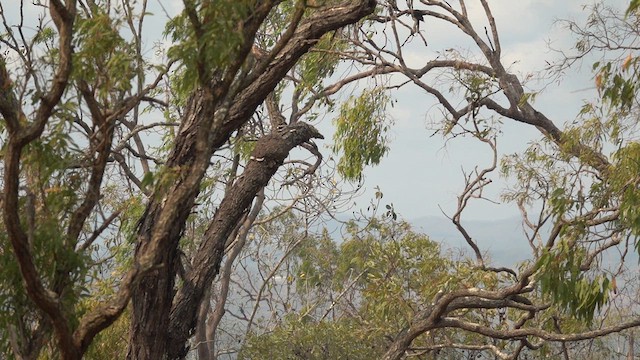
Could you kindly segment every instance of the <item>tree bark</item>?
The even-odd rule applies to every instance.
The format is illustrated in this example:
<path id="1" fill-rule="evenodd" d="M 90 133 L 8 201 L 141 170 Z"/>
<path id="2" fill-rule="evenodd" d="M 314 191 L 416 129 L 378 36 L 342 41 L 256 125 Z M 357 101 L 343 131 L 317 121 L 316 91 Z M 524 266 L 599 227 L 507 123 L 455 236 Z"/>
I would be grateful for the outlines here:
<path id="1" fill-rule="evenodd" d="M 212 346 L 210 346 L 209 342 L 214 340 L 207 337 L 207 319 L 210 312 L 210 304 L 211 298 L 210 293 L 211 289 L 205 293 L 201 306 L 198 313 L 198 317 L 196 329 L 195 336 L 196 347 L 198 355 L 198 360 L 212 360 L 213 354 L 211 350 Z"/>
<path id="2" fill-rule="evenodd" d="M 265 136 L 258 141 L 245 170 L 222 201 L 213 219 L 204 235 L 204 238 L 193 260 L 193 269 L 186 277 L 184 284 L 179 290 L 175 298 L 175 304 L 171 312 L 169 359 L 185 357 L 187 348 L 183 347 L 196 325 L 198 309 L 206 291 L 219 271 L 224 251 L 225 243 L 231 232 L 253 200 L 256 195 L 268 182 L 285 160 L 291 149 L 306 142 L 312 138 L 324 138 L 317 130 L 308 124 L 300 122 L 286 127 L 279 131 Z"/>
<path id="3" fill-rule="evenodd" d="M 232 267 L 239 254 L 246 243 L 248 234 L 261 210 L 265 197 L 263 188 L 256 197 L 251 210 L 242 223 L 236 234 L 232 234 L 225 245 L 227 248 L 230 241 L 238 241 L 226 256 L 226 260 L 220 276 L 220 286 L 218 295 L 216 301 L 215 307 L 211 310 L 211 289 L 206 291 L 198 316 L 198 321 L 196 331 L 196 342 L 198 345 L 198 352 L 199 360 L 213 360 L 217 359 L 215 345 L 215 338 L 218 327 L 225 313 L 227 299 L 231 281 Z"/>
<path id="4" fill-rule="evenodd" d="M 169 313 L 175 292 L 174 288 L 177 260 L 177 247 L 187 216 L 191 210 L 210 157 L 206 149 L 206 132 L 202 131 L 203 123 L 202 118 L 212 118 L 211 114 L 215 113 L 215 102 L 212 94 L 207 91 L 200 91 L 197 95 L 193 96 L 187 107 L 184 121 L 176 140 L 176 144 L 167 162 L 165 172 L 159 181 L 167 184 L 159 184 L 139 224 L 138 239 L 136 246 L 136 265 L 148 272 L 135 285 L 132 296 L 132 320 L 131 339 L 128 356 L 131 359 L 161 359 L 165 357 L 167 341 L 166 329 L 169 325 Z"/>
<path id="5" fill-rule="evenodd" d="M 186 220 L 198 193 L 200 184 L 214 151 L 225 143 L 233 132 L 242 126 L 291 68 L 325 33 L 356 22 L 373 11 L 377 2 L 373 0 L 359 0 L 345 3 L 319 10 L 300 24 L 284 46 L 274 55 L 267 69 L 252 77 L 248 84 L 239 83 L 239 90 L 235 91 L 230 83 L 200 89 L 191 97 L 172 152 L 153 196 L 139 223 L 135 260 L 136 269 L 144 275 L 134 283 L 132 299 L 132 327 L 128 359 L 148 359 L 181 358 L 186 355 L 186 342 L 194 331 L 197 315 L 204 292 L 219 270 L 224 242 L 260 188 L 265 185 L 292 148 L 318 134 L 304 127 L 288 128 L 292 133 L 264 137 L 253 156 L 264 161 L 250 161 L 244 176 L 224 199 L 210 226 L 201 249 L 194 260 L 194 268 L 177 295 L 175 288 L 177 249 Z M 241 63 L 248 53 L 255 33 L 245 35 L 246 42 Z M 267 14 L 254 12 L 252 20 Z"/>

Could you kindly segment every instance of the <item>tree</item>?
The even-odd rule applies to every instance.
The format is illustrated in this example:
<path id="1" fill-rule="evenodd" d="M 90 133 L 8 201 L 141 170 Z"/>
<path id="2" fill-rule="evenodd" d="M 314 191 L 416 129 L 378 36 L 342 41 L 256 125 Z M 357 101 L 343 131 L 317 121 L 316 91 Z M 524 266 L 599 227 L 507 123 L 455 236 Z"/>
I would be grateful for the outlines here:
<path id="1" fill-rule="evenodd" d="M 2 347 L 19 358 L 58 357 L 74 360 L 98 350 L 90 345 L 110 347 L 119 336 L 129 336 L 128 357 L 138 359 L 184 358 L 192 344 L 201 358 L 215 358 L 225 312 L 235 315 L 247 340 L 240 356 L 257 357 L 278 346 L 293 355 L 322 358 L 349 351 L 355 356 L 377 355 L 391 360 L 414 354 L 478 356 L 482 351 L 501 358 L 555 354 L 569 358 L 574 341 L 591 340 L 639 326 L 638 316 L 612 312 L 616 305 L 628 306 L 632 287 L 623 281 L 626 255 L 638 245 L 638 150 L 635 125 L 636 62 L 633 56 L 597 63 L 595 81 L 604 101 L 583 108 L 583 125 L 559 127 L 532 104 L 536 93 L 525 91 L 524 81 L 503 64 L 498 28 L 487 1 L 479 1 L 488 27 L 482 32 L 471 19 L 466 2 L 423 0 L 400 5 L 395 1 L 183 1 L 184 11 L 169 17 L 165 33 L 172 45 L 151 57 L 144 42 L 150 12 L 146 1 L 51 0 L 48 5 L 20 3 L 13 18 L 3 9 L 2 54 L 0 58 L 0 113 L 3 223 L 0 277 Z M 361 79 L 374 79 L 377 86 L 350 97 L 340 108 L 334 138 L 338 172 L 346 179 L 361 180 L 364 166 L 378 163 L 388 149 L 386 134 L 390 123 L 380 120 L 394 88 L 412 84 L 438 99 L 444 114 L 439 132 L 449 139 L 465 136 L 481 141 L 490 152 L 489 164 L 469 172 L 451 220 L 471 249 L 471 258 L 455 259 L 442 255 L 437 245 L 398 222 L 392 205 L 386 206 L 387 223 L 372 221 L 363 228 L 351 227 L 339 248 L 328 235 L 310 236 L 314 215 L 331 212 L 338 187 L 313 140 L 324 136 L 308 123 L 320 112 L 315 106 L 336 107 L 330 96 Z M 520 207 L 532 258 L 517 268 L 494 267 L 462 219 L 469 202 L 481 197 L 497 168 L 517 181 L 503 196 Z M 424 24 L 440 21 L 460 30 L 475 44 L 478 62 L 454 48 L 412 69 L 402 49 L 410 40 L 426 43 Z M 525 153 L 498 159 L 498 118 L 536 127 L 544 137 Z M 340 59 L 356 64 L 358 72 L 327 84 Z M 618 249 L 622 255 L 610 270 L 600 259 Z M 583 36 L 582 52 L 601 35 L 577 31 Z M 249 300 L 228 296 L 234 290 L 243 291 Z M 269 306 L 268 318 L 260 312 L 263 302 Z M 24 11 L 37 13 L 30 25 Z M 296 156 L 299 146 L 311 160 Z M 626 16 L 637 19 L 633 5 Z"/>
<path id="2" fill-rule="evenodd" d="M 440 293 L 464 284 L 477 286 L 494 287 L 497 283 L 496 276 L 475 271 L 472 262 L 457 262 L 442 253 L 439 245 L 422 234 L 415 233 L 407 223 L 395 221 L 391 216 L 374 219 L 363 228 L 354 223 L 350 223 L 341 243 L 337 246 L 327 235 L 305 242 L 294 255 L 293 276 L 301 305 L 287 315 L 284 322 L 271 331 L 257 332 L 247 340 L 240 354 L 240 358 L 257 359 L 269 353 L 270 349 L 278 349 L 274 358 L 306 358 L 329 359 L 339 357 L 331 354 L 341 354 L 345 357 L 356 359 L 380 358 L 398 332 L 413 319 L 415 311 Z M 435 353 L 440 358 L 459 358 L 460 354 L 446 349 L 428 348 L 444 342 L 469 343 L 462 333 L 433 333 L 414 344 L 413 354 Z"/>
<path id="3" fill-rule="evenodd" d="M 3 220 L 11 252 L 2 252 L 24 286 L 14 282 L 10 297 L 23 299 L 12 313 L 21 319 L 17 329 L 11 330 L 13 351 L 17 357 L 36 358 L 51 332 L 55 335 L 57 351 L 66 359 L 80 359 L 96 335 L 117 320 L 131 299 L 132 324 L 129 357 L 139 359 L 181 358 L 186 355 L 186 342 L 196 326 L 197 312 L 213 277 L 218 273 L 226 241 L 242 221 L 246 209 L 284 161 L 292 148 L 322 137 L 314 127 L 302 122 L 291 123 L 258 139 L 244 172 L 233 181 L 207 227 L 187 270 L 176 285 L 180 262 L 179 244 L 214 154 L 248 123 L 257 108 L 299 60 L 325 34 L 360 20 L 374 10 L 375 1 L 331 2 L 310 7 L 307 2 L 253 1 L 184 1 L 184 11 L 170 21 L 167 31 L 175 45 L 169 50 L 167 60 L 150 68 L 143 54 L 143 21 L 147 16 L 147 2 L 123 2 L 122 6 L 109 3 L 53 0 L 47 6 L 37 3 L 33 7 L 40 15 L 32 33 L 26 30 L 23 1 L 16 32 L 3 11 L 4 27 L 2 42 L 9 52 L 0 58 L 0 84 L 4 90 L 0 98 L 3 138 Z M 133 246 L 134 255 L 111 296 L 87 309 L 79 299 L 94 294 L 86 287 L 88 273 L 92 268 L 91 248 L 105 230 L 118 222 Z M 162 160 L 149 157 L 139 134 L 144 130 L 166 124 L 144 124 L 139 117 L 145 103 L 166 108 L 178 106 L 178 128 L 165 143 L 170 153 Z M 108 176 L 113 160 L 138 189 L 131 191 L 132 204 L 109 204 L 109 196 L 118 195 Z M 273 10 L 284 9 L 285 28 L 253 56 L 254 42 Z M 137 222 L 119 216 L 139 206 L 136 197 L 149 197 Z M 158 98 L 161 82 L 170 80 L 167 90 L 173 92 L 170 105 Z M 138 176 L 128 159 L 130 154 L 138 158 L 144 176 Z M 148 162 L 157 160 L 159 166 L 152 170 Z"/>
<path id="4" fill-rule="evenodd" d="M 439 130 L 448 140 L 464 136 L 475 138 L 490 149 L 490 163 L 465 174 L 465 186 L 458 199 L 458 209 L 449 217 L 471 249 L 474 276 L 496 279 L 491 285 L 468 282 L 455 283 L 450 287 L 438 285 L 442 291 L 415 301 L 399 330 L 389 325 L 383 328 L 398 331 L 390 338 L 384 359 L 448 351 L 457 355 L 509 358 L 565 357 L 598 358 L 633 355 L 633 334 L 624 331 L 638 326 L 636 269 L 629 265 L 631 252 L 637 252 L 637 142 L 636 60 L 630 51 L 636 39 L 633 10 L 626 15 L 596 5 L 585 29 L 572 22 L 567 26 L 579 35 L 575 56 L 565 56 L 549 68 L 554 76 L 573 62 L 598 49 L 608 50 L 594 67 L 594 81 L 601 97 L 583 107 L 577 122 L 559 127 L 533 105 L 537 92 L 524 92 L 526 75 L 519 77 L 502 64 L 501 46 L 495 19 L 487 2 L 480 1 L 488 25 L 483 34 L 470 19 L 464 0 L 455 6 L 443 1 L 415 1 L 402 8 L 390 0 L 374 19 L 381 26 L 365 26 L 351 33 L 352 47 L 343 57 L 360 62 L 362 71 L 342 80 L 342 84 L 375 75 L 389 90 L 412 83 L 437 98 L 445 115 Z M 515 268 L 494 268 L 465 225 L 462 217 L 469 202 L 483 197 L 483 191 L 491 182 L 491 175 L 500 167 L 505 176 L 513 178 L 515 186 L 504 193 L 504 200 L 517 204 L 522 213 L 526 241 L 532 249 L 531 259 Z M 328 296 L 331 308 L 345 308 L 338 319 L 317 321 L 305 310 L 290 313 L 285 324 L 249 340 L 241 355 L 254 359 L 264 350 L 291 339 L 283 351 L 292 357 L 300 356 L 302 349 L 315 349 L 311 356 L 329 358 L 330 345 L 340 346 L 342 339 L 365 345 L 357 330 L 345 335 L 341 329 L 345 326 L 355 329 L 367 315 L 358 305 L 366 295 L 342 296 L 343 287 L 334 292 L 321 287 L 310 298 Z M 447 22 L 470 37 L 477 48 L 478 56 L 455 48 L 434 53 L 434 58 L 412 69 L 403 49 L 408 42 L 424 39 L 417 22 Z M 496 141 L 500 133 L 498 118 L 535 126 L 544 137 L 524 153 L 504 157 L 499 165 Z M 318 261 L 310 283 L 321 284 L 328 279 L 341 280 L 333 266 L 341 255 L 348 259 L 365 258 L 325 244 L 309 257 L 313 259 L 333 254 L 330 261 Z M 346 136 L 338 133 L 336 140 L 348 159 L 348 151 L 366 142 L 345 130 Z M 344 176 L 358 179 L 363 161 L 340 168 Z M 389 304 L 380 298 L 398 293 L 386 288 L 375 303 Z M 311 273 L 307 267 L 298 273 L 299 283 Z M 390 250 L 375 254 L 379 266 Z M 367 111 L 366 101 L 354 101 L 355 107 Z M 305 338 L 307 332 L 316 330 L 319 338 Z M 288 334 L 296 331 L 302 336 L 293 338 Z M 628 346 L 622 354 L 615 346 Z M 369 321 L 367 331 L 377 329 Z M 391 319 L 402 319 L 397 313 Z"/>
<path id="5" fill-rule="evenodd" d="M 493 154 L 489 164 L 465 175 L 466 185 L 458 199 L 458 208 L 450 218 L 472 250 L 478 271 L 500 275 L 500 285 L 493 289 L 465 286 L 445 292 L 420 308 L 390 346 L 385 359 L 398 359 L 423 335 L 446 327 L 485 336 L 487 340 L 478 344 L 500 357 L 515 358 L 525 349 L 538 349 L 548 340 L 562 343 L 561 352 L 568 356 L 565 342 L 590 339 L 640 325 L 638 318 L 595 329 L 574 326 L 565 316 L 589 322 L 607 305 L 616 278 L 624 273 L 623 265 L 608 271 L 598 263 L 604 254 L 637 247 L 637 198 L 637 175 L 633 120 L 627 122 L 618 115 L 624 104 L 636 103 L 635 80 L 623 82 L 623 77 L 614 73 L 615 66 L 608 62 L 596 75 L 596 83 L 602 94 L 606 110 L 578 125 L 562 129 L 533 106 L 536 92 L 526 92 L 523 81 L 502 63 L 502 49 L 497 25 L 488 2 L 480 1 L 486 28 L 477 27 L 471 19 L 466 1 L 454 5 L 444 1 L 410 1 L 404 8 L 393 1 L 384 2 L 384 9 L 375 18 L 381 25 L 375 28 L 382 36 L 373 36 L 373 31 L 366 28 L 353 34 L 351 40 L 360 53 L 349 52 L 349 59 L 358 58 L 365 71 L 352 77 L 376 75 L 399 74 L 403 78 L 391 77 L 390 89 L 412 83 L 438 100 L 444 115 L 439 131 L 447 137 L 470 136 L 487 145 Z M 521 209 L 533 258 L 518 269 L 494 268 L 485 260 L 480 248 L 463 224 L 462 215 L 469 201 L 482 197 L 483 189 L 491 182 L 490 176 L 498 167 L 496 140 L 499 133 L 495 117 L 534 126 L 544 137 L 524 154 L 505 158 L 502 164 L 503 173 L 516 179 L 516 187 L 505 193 L 505 200 L 517 203 Z M 402 49 L 411 40 L 427 45 L 425 37 L 417 25 L 422 21 L 429 23 L 442 22 L 468 36 L 476 48 L 475 55 L 462 56 L 465 52 L 452 48 L 446 51 L 436 51 L 434 58 L 412 68 Z M 472 321 L 459 315 L 459 308 L 482 314 L 505 310 L 514 320 L 505 326 L 491 322 Z M 605 28 L 620 26 L 619 23 L 603 21 L 596 11 L 593 22 Z M 630 55 L 620 66 L 623 72 L 635 63 Z M 508 343 L 496 350 L 489 346 L 496 340 L 504 340 Z M 593 48 L 578 43 L 578 49 L 584 52 Z M 583 114 L 593 115 L 592 107 L 585 107 Z M 617 262 L 624 265 L 624 256 Z"/>

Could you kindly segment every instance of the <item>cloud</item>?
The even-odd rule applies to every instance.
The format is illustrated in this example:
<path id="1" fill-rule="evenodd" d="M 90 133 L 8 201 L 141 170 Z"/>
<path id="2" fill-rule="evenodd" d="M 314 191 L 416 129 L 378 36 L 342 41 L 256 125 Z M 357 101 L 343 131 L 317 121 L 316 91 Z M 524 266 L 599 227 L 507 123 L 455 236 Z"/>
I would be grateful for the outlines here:
<path id="1" fill-rule="evenodd" d="M 445 146 L 440 136 L 430 137 L 431 133 L 425 127 L 425 118 L 436 119 L 440 117 L 433 98 L 417 87 L 409 85 L 392 94 L 399 101 L 391 113 L 400 119 L 394 130 L 394 139 L 391 145 L 391 151 L 377 168 L 366 170 L 367 188 L 371 189 L 378 184 L 385 194 L 385 201 L 394 202 L 396 211 L 406 217 L 441 214 L 438 205 L 449 211 L 455 208 L 456 196 L 463 184 L 461 166 L 470 171 L 477 164 L 486 164 L 489 158 L 488 151 L 469 140 L 457 139 Z M 548 78 L 536 82 L 536 77 L 557 55 L 549 50 L 548 44 L 552 43 L 555 48 L 570 50 L 575 43 L 575 37 L 571 33 L 556 24 L 558 19 L 572 19 L 578 22 L 585 22 L 589 14 L 580 2 L 573 1 L 531 0 L 492 0 L 490 4 L 501 39 L 503 64 L 522 78 L 532 73 L 529 91 L 545 90 L 536 98 L 534 106 L 560 126 L 566 122 L 574 119 L 582 104 L 582 99 L 593 95 L 591 74 L 589 69 L 573 69 L 559 82 L 553 82 Z M 426 49 L 415 40 L 403 49 L 407 62 L 415 67 L 419 67 L 435 57 L 437 52 L 452 48 L 462 51 L 468 50 L 472 56 L 481 57 L 480 52 L 467 35 L 452 25 L 433 18 L 426 18 L 425 23 L 421 28 L 428 42 Z M 506 120 L 502 128 L 504 134 L 499 141 L 499 149 L 503 154 L 522 151 L 532 142 L 536 141 L 542 136 L 536 129 Z M 485 204 L 471 207 L 467 215 L 472 218 L 483 219 L 488 217 L 517 215 L 517 209 L 512 206 L 492 206 Z M 483 40 L 487 40 L 484 30 L 488 23 L 480 2 L 468 0 L 468 8 L 473 24 Z M 492 190 L 495 200 L 504 182 L 495 175 Z M 625 0 L 612 0 L 605 3 L 624 8 Z M 367 203 L 370 194 L 366 194 L 361 204 Z"/>

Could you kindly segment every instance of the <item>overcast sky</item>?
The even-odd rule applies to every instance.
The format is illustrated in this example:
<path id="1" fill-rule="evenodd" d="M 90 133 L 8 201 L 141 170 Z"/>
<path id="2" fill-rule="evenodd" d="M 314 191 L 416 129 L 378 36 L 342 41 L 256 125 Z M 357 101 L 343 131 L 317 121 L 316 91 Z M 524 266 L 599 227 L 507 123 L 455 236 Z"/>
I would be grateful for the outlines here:
<path id="1" fill-rule="evenodd" d="M 411 219 L 426 216 L 442 216 L 440 207 L 450 214 L 455 209 L 456 195 L 463 187 L 462 167 L 469 171 L 477 164 L 488 164 L 491 155 L 486 148 L 479 146 L 473 141 L 453 141 L 446 145 L 440 136 L 429 137 L 434 131 L 426 129 L 429 122 L 438 120 L 439 112 L 432 98 L 416 87 L 408 86 L 392 94 L 398 102 L 390 110 L 395 123 L 391 135 L 391 150 L 379 166 L 365 169 L 365 192 L 357 202 L 364 209 L 374 196 L 374 187 L 379 186 L 384 194 L 383 204 L 393 203 L 396 211 L 404 218 Z M 571 19 L 582 24 L 589 13 L 583 9 L 585 4 L 591 4 L 591 0 L 489 0 L 501 39 L 504 64 L 524 75 L 541 70 L 558 56 L 548 49 L 549 42 L 557 49 L 570 50 L 575 41 L 571 33 L 553 23 L 558 19 Z M 567 74 L 560 83 L 550 83 L 537 98 L 534 106 L 558 125 L 574 120 L 583 100 L 593 98 L 595 93 L 591 71 L 591 63 L 587 60 L 581 68 L 577 67 Z M 428 49 L 413 45 L 408 51 L 408 57 L 418 63 L 433 56 L 433 52 L 450 48 L 462 48 L 470 46 L 469 40 L 459 31 L 454 31 L 449 27 L 443 27 L 431 18 L 421 28 L 429 43 Z M 522 151 L 530 143 L 539 139 L 541 135 L 533 128 L 507 121 L 502 128 L 504 133 L 498 140 L 499 151 L 504 154 Z M 166 19 L 159 4 L 174 15 L 182 6 L 179 0 L 151 0 L 149 4 L 152 15 L 145 18 L 148 51 L 153 52 L 154 42 L 160 40 Z M 486 202 L 475 202 L 466 213 L 466 219 L 489 220 L 517 216 L 516 207 L 509 205 L 497 205 Z M 477 0 L 468 0 L 468 10 L 481 29 L 486 20 Z M 499 200 L 498 195 L 505 183 L 495 174 L 492 190 L 494 200 Z M 17 0 L 0 0 L 7 11 L 17 12 Z M 628 5 L 628 0 L 607 0 L 606 3 L 622 8 Z M 330 135 L 322 144 L 330 147 Z M 32 11 L 34 7 L 27 7 L 26 11 Z M 324 120 L 331 120 L 329 114 Z"/>
<path id="2" fill-rule="evenodd" d="M 442 136 L 429 137 L 434 132 L 427 130 L 427 123 L 438 119 L 439 111 L 432 98 L 416 87 L 409 86 L 394 94 L 399 103 L 391 110 L 396 123 L 392 135 L 391 151 L 378 167 L 365 170 L 367 191 L 362 202 L 374 196 L 374 186 L 379 186 L 383 192 L 385 202 L 393 202 L 395 209 L 403 218 L 410 219 L 425 216 L 442 216 L 441 207 L 448 213 L 452 213 L 456 205 L 456 195 L 463 187 L 462 166 L 469 171 L 473 169 L 473 164 L 489 164 L 491 154 L 486 147 L 479 146 L 473 141 L 452 141 L 445 146 Z M 548 43 L 557 49 L 570 50 L 576 40 L 566 29 L 553 25 L 557 19 L 571 19 L 582 24 L 588 15 L 584 8 L 588 1 L 514 0 L 489 0 L 500 34 L 503 53 L 503 63 L 522 74 L 539 71 L 547 66 L 546 61 L 551 61 L 558 56 L 549 50 Z M 554 82 L 548 85 L 535 101 L 534 106 L 560 126 L 575 119 L 585 98 L 590 100 L 596 95 L 591 70 L 592 61 L 587 59 L 581 67 L 577 67 L 567 74 L 559 84 Z M 506 121 L 503 127 L 503 134 L 498 140 L 499 151 L 504 154 L 521 151 L 541 137 L 538 131 L 531 127 Z M 463 46 L 469 42 L 459 32 L 452 34 L 451 28 L 444 29 L 428 19 L 423 28 L 431 50 Z M 519 215 L 514 205 L 498 205 L 476 201 L 466 212 L 466 219 L 492 220 Z M 499 200 L 498 195 L 505 183 L 495 174 L 492 189 L 495 200 Z M 470 6 L 475 1 L 468 1 L 473 20 L 484 19 L 478 6 Z M 606 2 L 623 9 L 629 1 L 617 0 Z M 425 58 L 430 55 L 415 52 L 412 57 Z"/>

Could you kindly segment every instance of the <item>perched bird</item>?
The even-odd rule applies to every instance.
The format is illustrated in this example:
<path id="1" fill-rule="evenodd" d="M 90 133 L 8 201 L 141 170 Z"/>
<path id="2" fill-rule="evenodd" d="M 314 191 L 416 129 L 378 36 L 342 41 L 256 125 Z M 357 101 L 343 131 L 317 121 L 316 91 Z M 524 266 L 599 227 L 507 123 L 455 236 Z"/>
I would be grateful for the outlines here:
<path id="1" fill-rule="evenodd" d="M 411 32 L 413 34 L 418 33 L 420 30 L 420 22 L 424 21 L 424 13 L 419 10 L 411 10 L 410 13 L 414 21 L 414 25 Z"/>

